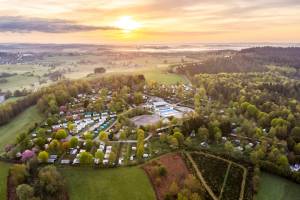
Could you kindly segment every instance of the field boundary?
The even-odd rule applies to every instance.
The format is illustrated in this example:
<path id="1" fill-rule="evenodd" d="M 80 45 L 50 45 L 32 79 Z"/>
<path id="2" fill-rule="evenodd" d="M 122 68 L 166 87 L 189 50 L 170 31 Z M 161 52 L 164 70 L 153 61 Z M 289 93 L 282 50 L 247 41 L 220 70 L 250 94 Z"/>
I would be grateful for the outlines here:
<path id="1" fill-rule="evenodd" d="M 222 193 L 223 195 L 224 188 L 226 184 L 228 176 L 232 163 L 233 162 L 230 162 L 227 168 L 224 180 L 222 186 L 221 191 L 219 195 L 219 199 L 223 198 L 222 197 Z"/>
<path id="2" fill-rule="evenodd" d="M 244 166 L 239 164 L 215 155 L 203 152 L 197 151 L 193 151 L 191 152 L 184 152 L 191 163 L 197 174 L 197 175 L 202 183 L 209 194 L 213 199 L 214 200 L 220 200 L 222 196 L 223 190 L 224 186 L 225 187 L 227 179 L 229 173 L 229 169 L 230 169 L 232 164 L 233 164 L 243 169 L 243 179 L 240 186 L 241 186 L 239 200 L 243 200 L 244 198 L 245 188 L 247 176 L 247 170 Z M 226 175 L 224 179 L 223 185 L 220 193 L 218 198 L 213 192 L 206 182 L 199 169 L 197 165 L 191 156 L 190 153 L 193 153 L 208 156 L 218 159 L 222 160 L 228 163 L 229 165 L 227 168 Z"/>
<path id="3" fill-rule="evenodd" d="M 191 163 L 193 167 L 196 172 L 197 175 L 201 182 L 204 186 L 206 190 L 213 199 L 214 200 L 219 200 L 215 195 L 211 189 L 207 184 L 203 176 L 202 175 L 202 174 L 198 168 L 197 165 L 192 158 L 190 154 L 191 153 L 186 153 L 187 157 Z"/>

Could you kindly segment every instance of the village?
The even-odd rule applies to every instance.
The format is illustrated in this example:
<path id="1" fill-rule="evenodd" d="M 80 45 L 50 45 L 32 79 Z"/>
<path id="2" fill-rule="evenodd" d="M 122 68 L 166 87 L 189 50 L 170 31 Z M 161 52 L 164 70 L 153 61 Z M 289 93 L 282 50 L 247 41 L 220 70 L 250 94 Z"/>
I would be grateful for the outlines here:
<path id="1" fill-rule="evenodd" d="M 138 130 L 143 132 L 142 128 L 153 126 L 160 123 L 167 128 L 170 123 L 170 119 L 176 118 L 181 119 L 186 115 L 195 112 L 190 108 L 166 102 L 163 98 L 147 95 L 142 95 L 142 103 L 138 106 L 134 105 L 129 105 L 129 109 L 120 113 L 110 110 L 106 105 L 101 112 L 93 111 L 94 109 L 85 105 L 88 100 L 93 105 L 101 98 L 99 92 L 93 91 L 92 94 L 79 94 L 65 105 L 59 107 L 57 117 L 54 121 L 48 120 L 44 122 L 34 130 L 32 131 L 31 136 L 30 143 L 35 144 L 32 149 L 28 149 L 23 152 L 16 152 L 16 159 L 24 162 L 33 156 L 47 154 L 47 160 L 41 159 L 41 162 L 52 164 L 67 165 L 77 165 L 91 163 L 84 158 L 92 159 L 93 166 L 107 166 L 128 165 L 137 163 L 137 160 L 146 160 L 157 154 L 162 154 L 161 149 L 153 147 L 151 139 L 155 137 L 158 141 L 161 134 L 160 130 L 166 130 L 163 128 L 159 128 L 146 131 L 143 133 L 142 140 L 143 148 L 141 158 L 137 158 L 137 154 L 139 143 L 137 134 Z M 134 111 L 142 112 L 134 116 L 129 119 L 129 125 L 123 122 L 118 118 L 127 112 L 136 112 Z M 112 100 L 112 93 L 108 92 L 106 98 L 106 103 Z M 42 147 L 37 147 L 39 143 L 44 143 Z M 39 141 L 45 139 L 45 142 Z"/>

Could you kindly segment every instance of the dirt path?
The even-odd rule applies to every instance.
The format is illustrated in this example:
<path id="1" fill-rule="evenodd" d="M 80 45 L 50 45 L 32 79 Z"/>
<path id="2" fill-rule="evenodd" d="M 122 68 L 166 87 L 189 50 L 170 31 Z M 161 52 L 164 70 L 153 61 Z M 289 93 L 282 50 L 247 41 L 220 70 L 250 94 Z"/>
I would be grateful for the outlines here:
<path id="1" fill-rule="evenodd" d="M 225 176 L 221 190 L 220 194 L 219 195 L 219 199 L 223 198 L 222 197 L 223 191 L 226 184 L 227 180 L 231 165 L 232 165 L 232 162 L 230 162 L 227 168 Z"/>
<path id="2" fill-rule="evenodd" d="M 205 181 L 203 177 L 196 164 L 192 158 L 190 154 L 191 153 L 186 153 L 186 154 L 188 158 L 191 162 L 196 171 L 196 172 L 200 179 L 203 183 L 206 189 L 207 186 L 209 188 L 208 192 L 214 200 L 219 200 L 223 191 L 223 189 L 226 184 L 226 182 L 224 186 L 224 183 L 219 197 L 219 198 L 215 196 L 215 195 Z M 238 166 L 243 169 L 243 179 L 241 184 L 241 188 L 239 200 L 243 200 L 244 196 L 246 182 L 247 174 L 247 170 L 244 166 L 234 162 L 234 164 Z M 200 154 L 212 157 L 218 159 L 222 160 L 229 163 L 229 165 L 233 164 L 233 162 L 231 161 L 215 155 L 202 152 L 191 152 L 193 153 Z M 229 172 L 229 168 L 228 166 L 225 179 L 227 179 L 228 174 L 227 173 Z"/>
<path id="3" fill-rule="evenodd" d="M 198 177 L 201 181 L 201 182 L 204 186 L 206 190 L 213 199 L 214 200 L 219 200 L 218 197 L 217 198 L 211 189 L 207 184 L 203 176 L 202 177 L 202 173 L 199 170 L 197 165 L 192 158 L 190 154 L 191 153 L 186 153 L 187 157 L 193 166 L 193 167 L 195 170 Z"/>

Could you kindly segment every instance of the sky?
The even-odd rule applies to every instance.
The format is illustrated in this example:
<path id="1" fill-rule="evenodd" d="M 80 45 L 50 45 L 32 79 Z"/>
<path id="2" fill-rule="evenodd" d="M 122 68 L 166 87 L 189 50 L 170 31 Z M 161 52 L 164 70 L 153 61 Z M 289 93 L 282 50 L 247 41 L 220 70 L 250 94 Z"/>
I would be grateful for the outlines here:
<path id="1" fill-rule="evenodd" d="M 300 42 L 300 0 L 0 0 L 0 43 L 8 43 L 12 42 L 19 43 L 88 43 L 97 44 L 110 43 L 131 43 L 135 44 L 148 43 L 211 43 L 250 42 Z"/>

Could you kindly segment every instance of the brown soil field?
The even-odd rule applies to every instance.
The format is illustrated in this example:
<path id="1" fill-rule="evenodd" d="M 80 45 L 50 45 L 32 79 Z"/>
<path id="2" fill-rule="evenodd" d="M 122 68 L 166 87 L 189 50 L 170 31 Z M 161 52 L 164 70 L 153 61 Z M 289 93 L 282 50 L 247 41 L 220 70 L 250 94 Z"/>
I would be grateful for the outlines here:
<path id="1" fill-rule="evenodd" d="M 186 176 L 190 174 L 188 169 L 182 157 L 177 153 L 172 153 L 174 154 L 169 154 L 162 156 L 156 160 L 157 162 L 161 163 L 165 167 L 167 171 L 167 175 L 166 176 L 161 178 L 161 182 L 157 184 L 156 178 L 153 172 L 153 161 L 146 164 L 143 167 L 150 179 L 155 191 L 157 199 L 159 200 L 163 200 L 166 194 L 169 190 L 170 185 L 175 181 L 178 185 L 180 188 L 183 184 L 183 182 Z"/>

